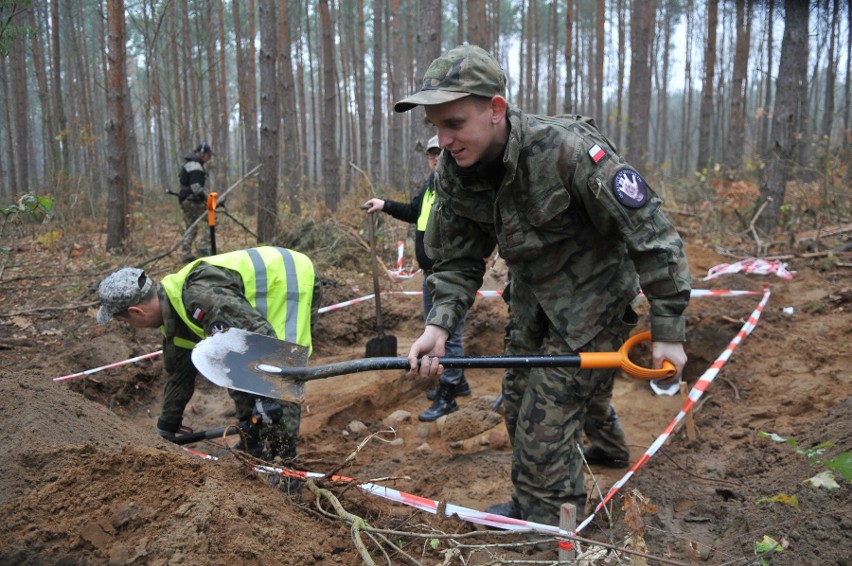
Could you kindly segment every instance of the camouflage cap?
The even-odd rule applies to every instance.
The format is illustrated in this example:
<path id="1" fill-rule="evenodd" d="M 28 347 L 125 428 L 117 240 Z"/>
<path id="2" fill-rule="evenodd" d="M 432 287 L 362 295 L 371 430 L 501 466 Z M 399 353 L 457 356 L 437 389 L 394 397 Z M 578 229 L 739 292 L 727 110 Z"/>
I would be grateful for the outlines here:
<path id="1" fill-rule="evenodd" d="M 462 45 L 437 58 L 431 63 L 424 76 L 422 90 L 394 104 L 394 110 L 400 114 L 420 105 L 435 105 L 453 101 L 471 95 L 476 95 L 490 98 L 496 95 L 504 96 L 506 84 L 505 74 L 496 59 L 490 54 L 478 46 Z"/>
<path id="2" fill-rule="evenodd" d="M 153 279 L 147 276 L 143 270 L 136 268 L 122 268 L 103 279 L 98 288 L 98 293 L 101 306 L 97 314 L 97 324 L 106 324 L 116 314 L 126 311 L 129 307 L 139 304 L 153 286 Z"/>

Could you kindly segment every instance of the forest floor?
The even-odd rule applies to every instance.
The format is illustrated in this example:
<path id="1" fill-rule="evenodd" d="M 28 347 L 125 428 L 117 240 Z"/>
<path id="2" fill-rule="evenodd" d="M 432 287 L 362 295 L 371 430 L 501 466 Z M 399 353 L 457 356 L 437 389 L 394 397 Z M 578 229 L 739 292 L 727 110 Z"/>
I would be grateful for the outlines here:
<path id="1" fill-rule="evenodd" d="M 97 281 L 116 267 L 136 264 L 173 244 L 179 231 L 177 216 L 163 205 L 155 227 L 146 223 L 140 252 L 125 256 L 104 255 L 103 233 L 78 222 L 57 238 L 45 238 L 46 227 L 7 230 L 9 254 L 0 276 L 0 427 L 5 454 L 0 463 L 0 564 L 362 564 L 368 553 L 378 564 L 549 564 L 558 559 L 552 537 L 488 531 L 458 518 L 433 515 L 326 479 L 317 481 L 322 498 L 306 486 L 299 496 L 282 492 L 227 449 L 235 437 L 194 444 L 194 450 L 222 457 L 207 460 L 157 437 L 154 430 L 165 376 L 159 357 L 57 383 L 51 379 L 160 350 L 157 330 L 134 330 L 118 323 L 98 327 L 94 320 Z M 639 468 L 580 535 L 604 545 L 580 544 L 588 564 L 708 564 L 837 565 L 852 564 L 852 483 L 825 463 L 852 451 L 852 350 L 848 346 L 852 317 L 852 280 L 848 266 L 798 255 L 787 260 L 793 279 L 740 273 L 702 282 L 709 268 L 735 260 L 686 237 L 695 288 L 761 291 L 766 283 L 772 294 L 752 334 L 744 337 L 692 412 L 698 437 L 690 442 L 683 427 L 677 428 L 656 455 Z M 470 370 L 472 396 L 458 399 L 472 438 L 460 439 L 458 419 L 439 425 L 418 423 L 416 415 L 429 406 L 424 392 L 432 385 L 394 371 L 361 373 L 308 383 L 299 446 L 300 469 L 355 478 L 434 500 L 481 510 L 510 496 L 511 451 L 500 415 L 487 410 L 500 389 L 500 370 Z M 733 340 L 762 298 L 758 295 L 694 298 L 689 305 L 686 379 L 691 387 Z M 654 396 L 647 382 L 621 375 L 613 395 L 636 462 L 679 412 L 681 398 Z M 320 315 L 311 365 L 364 357 L 366 341 L 376 336 L 374 303 L 367 301 Z M 371 293 L 369 254 L 360 240 L 334 262 L 316 261 L 327 283 L 323 307 Z M 506 310 L 500 298 L 479 298 L 470 314 L 464 335 L 467 355 L 501 354 Z M 200 377 L 183 423 L 198 431 L 232 424 L 233 406 L 225 391 Z M 417 296 L 391 295 L 383 300 L 385 332 L 398 337 L 398 355 L 405 355 L 422 328 L 421 302 Z M 585 477 L 592 500 L 577 516 L 582 521 L 625 471 L 594 467 Z M 252 245 L 223 220 L 218 249 L 229 250 Z M 175 253 L 145 267 L 158 277 L 180 267 Z M 384 288 L 420 291 L 420 275 L 403 282 L 382 278 Z M 497 263 L 482 288 L 502 290 L 506 270 Z M 838 484 L 834 490 L 805 481 L 827 471 Z M 357 230 L 340 229 L 339 249 L 358 239 Z M 384 236 L 382 258 L 393 263 L 392 237 Z M 765 536 L 780 544 L 759 557 Z M 765 438 L 761 431 L 789 439 L 787 443 Z"/>

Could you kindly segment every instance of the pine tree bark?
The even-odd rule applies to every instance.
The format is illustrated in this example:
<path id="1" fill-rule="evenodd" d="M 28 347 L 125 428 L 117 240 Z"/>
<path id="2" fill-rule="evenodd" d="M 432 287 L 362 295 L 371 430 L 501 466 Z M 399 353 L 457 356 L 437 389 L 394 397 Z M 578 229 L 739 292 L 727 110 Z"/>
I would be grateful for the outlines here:
<path id="1" fill-rule="evenodd" d="M 337 149 L 337 83 L 336 60 L 334 46 L 334 29 L 328 0 L 320 0 L 319 5 L 322 27 L 323 77 L 322 83 L 323 99 L 321 133 L 323 183 L 326 207 L 333 212 L 337 210 L 340 197 L 340 164 Z"/>
<path id="2" fill-rule="evenodd" d="M 46 177 L 49 181 L 49 186 L 53 187 L 53 180 L 56 176 L 54 172 L 60 160 L 56 138 L 58 134 L 53 117 L 53 110 L 50 102 L 45 60 L 42 43 L 43 37 L 39 34 L 33 34 L 30 39 L 33 69 L 36 76 L 36 82 L 38 86 L 38 101 L 44 117 L 41 122 L 44 155 L 43 159 L 45 163 L 44 172 Z M 36 30 L 38 26 L 34 12 L 38 6 L 33 4 L 27 12 L 28 25 Z M 39 186 L 46 183 L 38 182 Z"/>
<path id="3" fill-rule="evenodd" d="M 384 55 L 383 50 L 384 8 L 384 0 L 373 0 L 373 82 L 371 132 L 372 133 L 370 168 L 374 185 L 384 179 L 381 166 L 382 162 L 383 135 L 382 130 L 382 118 L 384 105 L 382 100 L 383 68 Z"/>
<path id="4" fill-rule="evenodd" d="M 441 0 L 421 0 L 418 20 L 416 56 L 416 78 L 414 90 L 419 90 L 422 85 L 422 79 L 432 61 L 441 55 L 441 22 L 442 4 Z M 428 164 L 423 155 L 429 139 L 436 133 L 434 127 L 425 120 L 425 112 L 422 107 L 418 107 L 408 112 L 412 121 L 414 155 L 412 155 L 409 180 L 409 185 L 415 186 L 422 182 L 428 175 Z"/>
<path id="5" fill-rule="evenodd" d="M 32 190 L 30 177 L 31 147 L 30 120 L 27 83 L 25 38 L 22 34 L 12 39 L 9 56 L 11 65 L 12 106 L 14 109 L 13 114 L 17 180 L 17 186 L 26 191 Z M 24 13 L 20 13 L 14 18 L 18 25 L 24 26 L 26 22 Z"/>
<path id="6" fill-rule="evenodd" d="M 603 106 L 604 70 L 605 48 L 605 8 L 606 2 L 603 0 L 598 0 L 596 4 L 596 26 L 595 37 L 596 41 L 595 56 L 595 69 L 594 82 L 595 86 L 594 97 L 595 106 L 594 111 L 594 115 L 599 123 L 603 123 L 606 117 Z"/>
<path id="7" fill-rule="evenodd" d="M 825 94 L 823 112 L 823 118 L 821 132 L 824 139 L 824 145 L 826 152 L 831 145 L 832 132 L 835 109 L 836 66 L 835 53 L 835 46 L 838 24 L 838 13 L 839 9 L 838 0 L 832 0 L 831 5 L 831 9 L 829 33 L 829 52 L 826 64 L 826 75 Z M 847 75 L 847 82 L 850 80 Z"/>
<path id="8" fill-rule="evenodd" d="M 617 52 L 616 101 L 615 118 L 613 131 L 613 135 L 616 145 L 620 147 L 623 143 L 624 107 L 623 92 L 624 94 L 625 69 L 626 35 L 626 23 L 627 17 L 626 12 L 625 0 L 617 0 L 617 9 L 618 29 L 617 34 L 618 54 Z"/>
<path id="9" fill-rule="evenodd" d="M 573 110 L 574 106 L 572 97 L 573 83 L 573 30 L 574 20 L 573 16 L 574 4 L 574 0 L 567 0 L 565 23 L 565 42 L 563 55 L 566 72 L 563 101 L 563 112 L 567 114 Z"/>
<path id="10" fill-rule="evenodd" d="M 274 241 L 277 231 L 277 195 L 278 181 L 279 145 L 278 130 L 280 122 L 280 115 L 277 91 L 277 21 L 276 0 L 260 0 L 258 4 L 260 24 L 260 78 L 261 100 L 261 166 L 259 178 L 257 222 L 258 243 L 269 243 Z"/>
<path id="11" fill-rule="evenodd" d="M 644 171 L 648 165 L 649 121 L 651 98 L 650 47 L 653 40 L 656 5 L 656 0 L 650 0 L 641 2 L 634 2 L 631 12 L 631 68 L 629 84 L 629 117 L 625 155 L 634 166 Z"/>
<path id="12" fill-rule="evenodd" d="M 128 173 L 125 132 L 125 90 L 126 60 L 124 30 L 124 0 L 107 0 L 108 48 L 108 89 L 107 98 L 109 113 L 109 120 L 106 127 L 108 142 L 108 217 L 106 247 L 107 251 L 117 250 L 123 247 L 128 237 L 127 217 L 129 213 L 128 200 Z"/>
<path id="13" fill-rule="evenodd" d="M 220 117 L 220 130 L 216 132 L 219 146 L 217 153 L 217 176 L 222 187 L 230 187 L 230 169 L 231 165 L 229 145 L 230 139 L 230 105 L 228 101 L 228 80 L 226 60 L 226 54 L 230 47 L 225 40 L 224 12 L 222 0 L 218 0 L 217 7 L 218 18 L 219 58 L 218 68 L 219 90 L 218 100 L 220 105 L 219 109 Z"/>
<path id="14" fill-rule="evenodd" d="M 17 194 L 18 190 L 15 160 L 12 112 L 10 104 L 4 104 L 4 129 L 6 141 L 5 145 L 7 168 L 7 176 L 0 185 L 0 194 L 7 197 Z M 9 77 L 11 73 L 7 71 L 6 60 L 8 58 L 0 58 L 0 81 L 2 85 L 4 100 L 9 101 L 11 99 L 9 88 Z"/>
<path id="15" fill-rule="evenodd" d="M 279 23 L 281 29 L 280 58 L 279 62 L 281 103 L 283 117 L 282 124 L 283 141 L 282 154 L 286 156 L 282 163 L 282 173 L 285 193 L 288 200 L 291 213 L 297 215 L 301 213 L 300 201 L 298 197 L 301 186 L 299 163 L 297 159 L 291 157 L 299 154 L 297 124 L 294 118 L 297 112 L 292 63 L 290 21 L 288 3 L 282 1 Z"/>
<path id="16" fill-rule="evenodd" d="M 716 61 L 716 33 L 718 21 L 718 0 L 707 0 L 707 39 L 704 52 L 704 76 L 700 112 L 698 148 L 698 165 L 699 171 L 708 168 L 712 161 L 711 139 L 713 127 L 714 78 Z"/>
<path id="17" fill-rule="evenodd" d="M 63 184 L 67 181 L 69 156 L 69 144 L 67 138 L 67 121 L 62 96 L 63 89 L 61 80 L 62 72 L 61 44 L 59 30 L 59 2 L 50 2 L 51 18 L 51 71 L 52 75 L 51 88 L 53 103 L 54 115 L 58 130 L 57 136 L 59 140 L 61 161 L 57 166 L 57 182 Z"/>
<path id="18" fill-rule="evenodd" d="M 746 118 L 745 113 L 747 89 L 746 75 L 748 67 L 751 21 L 751 2 L 747 0 L 736 0 L 736 40 L 734 65 L 731 88 L 728 137 L 726 147 L 726 165 L 730 171 L 735 171 L 741 168 L 743 160 Z"/>
<path id="19" fill-rule="evenodd" d="M 793 159 L 797 156 L 806 113 L 809 5 L 797 0 L 785 0 L 785 26 L 779 64 L 770 151 L 763 184 L 760 189 L 760 203 L 769 201 L 758 220 L 757 224 L 764 234 L 772 234 L 780 222 L 781 208 L 785 202 L 786 184 L 791 175 Z"/>

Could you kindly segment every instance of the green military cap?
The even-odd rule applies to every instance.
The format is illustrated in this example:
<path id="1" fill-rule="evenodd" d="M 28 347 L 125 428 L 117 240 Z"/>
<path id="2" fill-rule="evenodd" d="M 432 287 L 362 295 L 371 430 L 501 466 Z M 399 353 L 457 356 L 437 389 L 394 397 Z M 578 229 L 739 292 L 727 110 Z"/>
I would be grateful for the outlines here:
<path id="1" fill-rule="evenodd" d="M 420 105 L 435 105 L 453 101 L 471 95 L 475 95 L 490 98 L 496 95 L 504 96 L 506 85 L 505 75 L 500 65 L 492 55 L 478 46 L 462 45 L 451 50 L 436 59 L 431 63 L 424 76 L 422 90 L 394 104 L 394 110 L 400 114 Z"/>

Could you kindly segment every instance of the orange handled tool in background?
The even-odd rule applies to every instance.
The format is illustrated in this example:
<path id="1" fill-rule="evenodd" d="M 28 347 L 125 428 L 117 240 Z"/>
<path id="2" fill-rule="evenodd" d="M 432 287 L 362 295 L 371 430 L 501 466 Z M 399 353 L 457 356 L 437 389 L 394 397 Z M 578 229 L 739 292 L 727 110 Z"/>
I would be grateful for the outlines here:
<path id="1" fill-rule="evenodd" d="M 210 232 L 211 250 L 212 255 L 216 255 L 217 253 L 215 237 L 215 226 L 216 228 L 215 212 L 218 201 L 218 193 L 212 192 L 208 194 L 207 203 L 207 208 L 208 224 Z"/>

